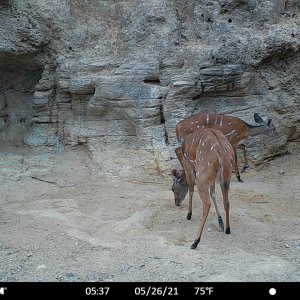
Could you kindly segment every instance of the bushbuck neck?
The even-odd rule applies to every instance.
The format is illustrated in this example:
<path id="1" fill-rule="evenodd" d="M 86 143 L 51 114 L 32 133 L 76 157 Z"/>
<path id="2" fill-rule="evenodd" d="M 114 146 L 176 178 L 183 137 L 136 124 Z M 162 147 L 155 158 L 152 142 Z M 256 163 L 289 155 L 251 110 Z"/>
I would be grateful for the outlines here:
<path id="1" fill-rule="evenodd" d="M 255 126 L 247 124 L 248 134 L 248 136 L 255 136 L 263 134 L 265 134 L 268 129 L 263 125 L 261 125 Z"/>
<path id="2" fill-rule="evenodd" d="M 215 182 L 219 173 L 220 184 L 223 196 L 223 201 L 226 214 L 226 221 L 225 232 L 230 234 L 229 215 L 229 204 L 228 195 L 233 163 L 234 165 L 234 152 L 232 147 L 228 140 L 221 131 L 209 128 L 201 130 L 197 130 L 185 137 L 182 147 L 178 148 L 178 156 L 182 157 L 183 173 L 176 170 L 172 171 L 173 184 L 172 189 L 174 193 L 175 205 L 180 206 L 189 190 L 189 209 L 187 219 L 191 219 L 192 213 L 192 200 L 195 183 L 197 187 L 198 192 L 203 203 L 203 217 L 201 220 L 198 233 L 194 242 L 191 246 L 192 249 L 195 249 L 199 243 L 206 219 L 208 215 L 212 199 L 216 209 L 220 227 L 224 232 L 224 224 L 217 207 L 215 196 Z"/>

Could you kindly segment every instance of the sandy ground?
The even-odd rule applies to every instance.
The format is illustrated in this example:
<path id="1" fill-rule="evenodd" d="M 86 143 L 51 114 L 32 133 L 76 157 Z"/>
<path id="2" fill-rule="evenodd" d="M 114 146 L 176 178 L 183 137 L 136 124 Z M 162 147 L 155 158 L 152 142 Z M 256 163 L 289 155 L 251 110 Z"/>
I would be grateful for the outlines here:
<path id="1" fill-rule="evenodd" d="M 214 207 L 210 212 L 200 244 L 196 250 L 191 250 L 190 246 L 195 237 L 203 207 L 196 192 L 192 220 L 186 220 L 187 208 L 187 198 L 181 207 L 175 207 L 171 188 L 171 177 L 162 177 L 161 182 L 145 183 L 126 182 L 117 178 L 104 176 L 85 150 L 79 148 L 58 153 L 48 150 L 37 151 L 19 147 L 2 147 L 0 157 L 0 281 L 123 281 L 127 282 L 158 281 L 197 281 L 208 282 L 231 281 L 272 281 L 281 282 L 300 281 L 300 156 L 290 154 L 273 160 L 251 170 L 242 176 L 245 182 L 239 184 L 233 174 L 230 192 L 231 214 L 231 235 L 220 232 Z M 217 199 L 224 220 L 224 211 L 220 197 L 220 190 L 216 189 Z"/>

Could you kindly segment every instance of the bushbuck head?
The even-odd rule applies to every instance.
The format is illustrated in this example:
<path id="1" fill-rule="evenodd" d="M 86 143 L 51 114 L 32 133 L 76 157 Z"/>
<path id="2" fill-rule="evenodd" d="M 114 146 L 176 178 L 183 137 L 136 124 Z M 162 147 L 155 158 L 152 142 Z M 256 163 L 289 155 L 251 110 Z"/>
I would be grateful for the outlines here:
<path id="1" fill-rule="evenodd" d="M 171 174 L 173 181 L 172 190 L 174 194 L 175 204 L 176 206 L 180 206 L 185 197 L 188 192 L 188 187 L 184 171 L 179 171 L 175 169 L 174 169 Z"/>
<path id="2" fill-rule="evenodd" d="M 267 130 L 264 133 L 269 136 L 274 136 L 279 134 L 277 132 L 275 126 L 272 120 L 272 119 L 268 118 L 266 122 L 257 114 L 259 113 L 254 113 L 254 119 L 256 123 L 264 127 Z"/>

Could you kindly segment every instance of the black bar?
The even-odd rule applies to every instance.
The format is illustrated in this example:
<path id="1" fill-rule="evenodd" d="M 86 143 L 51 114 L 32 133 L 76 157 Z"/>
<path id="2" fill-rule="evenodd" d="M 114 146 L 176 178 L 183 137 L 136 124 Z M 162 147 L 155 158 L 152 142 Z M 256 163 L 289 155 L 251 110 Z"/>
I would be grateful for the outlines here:
<path id="1" fill-rule="evenodd" d="M 281 298 L 286 298 L 290 295 L 297 297 L 300 295 L 300 282 L 271 282 L 231 283 L 217 282 L 212 283 L 206 282 L 115 282 L 0 282 L 0 300 L 5 299 L 19 299 L 32 296 L 45 297 L 57 297 L 61 295 L 65 295 L 79 299 L 84 297 L 95 298 L 113 298 L 119 296 L 126 298 L 129 297 L 146 298 L 150 297 L 163 298 L 179 298 L 183 297 L 196 298 L 200 298 L 207 297 L 211 298 L 242 297 L 240 299 L 247 297 L 257 297 L 257 299 L 265 299 L 260 297 Z"/>

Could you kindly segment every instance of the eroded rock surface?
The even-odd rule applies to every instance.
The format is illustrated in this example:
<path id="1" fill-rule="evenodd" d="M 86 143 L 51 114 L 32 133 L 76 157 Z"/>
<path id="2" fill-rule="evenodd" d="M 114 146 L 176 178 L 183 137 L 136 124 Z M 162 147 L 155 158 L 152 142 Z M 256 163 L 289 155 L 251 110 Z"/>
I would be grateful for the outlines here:
<path id="1" fill-rule="evenodd" d="M 218 113 L 237 116 L 254 125 L 253 113 L 258 112 L 265 118 L 270 116 L 278 127 L 279 136 L 275 138 L 258 137 L 249 139 L 249 154 L 253 162 L 284 153 L 299 141 L 300 65 L 300 11 L 299 2 L 294 0 L 285 1 L 225 0 L 215 1 L 171 0 L 84 1 L 74 0 L 70 1 L 50 0 L 25 1 L 3 0 L 0 4 L 0 137 L 4 140 L 19 140 L 33 146 L 50 146 L 86 144 L 92 152 L 95 160 L 100 162 L 104 171 L 117 175 L 139 176 L 140 172 L 151 174 L 162 172 L 177 161 L 172 159 L 176 145 L 175 124 L 185 117 L 199 112 Z"/>

